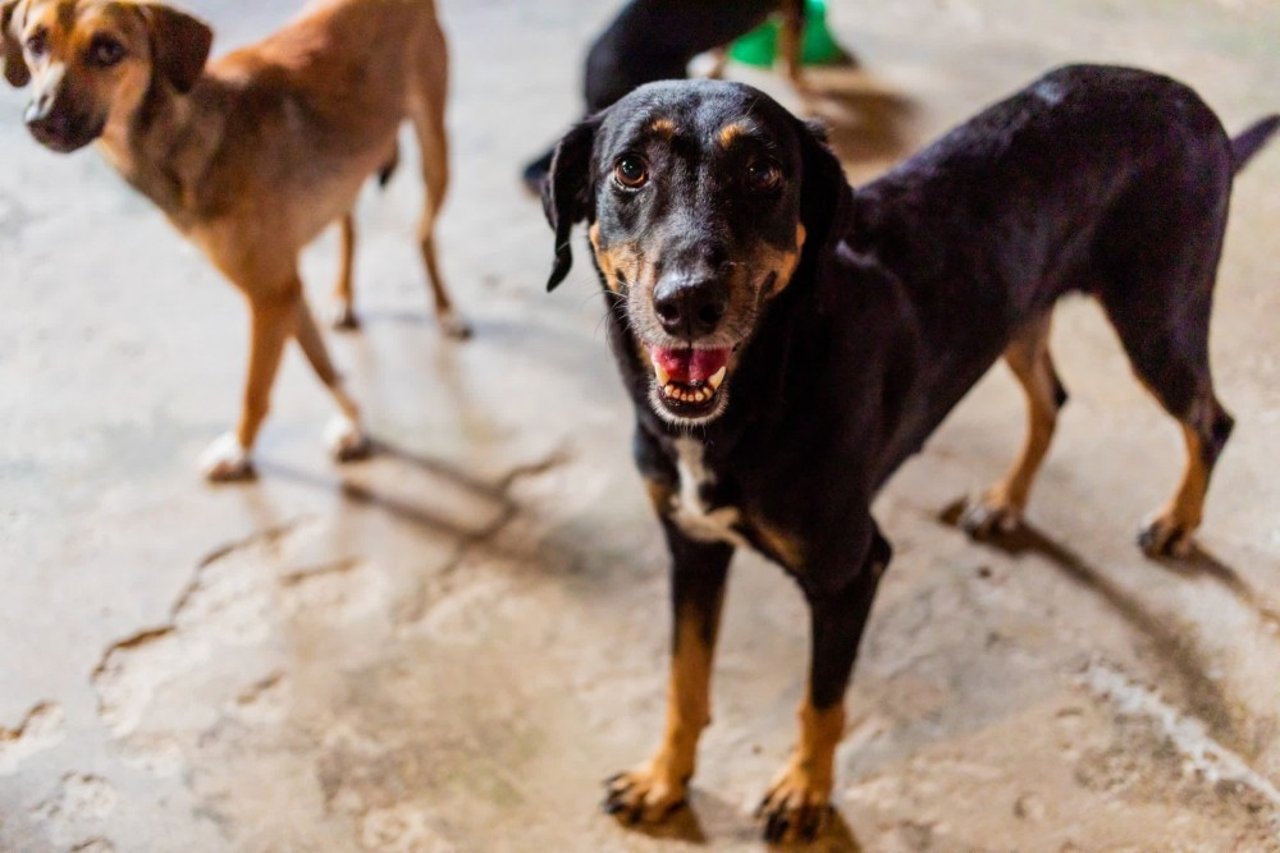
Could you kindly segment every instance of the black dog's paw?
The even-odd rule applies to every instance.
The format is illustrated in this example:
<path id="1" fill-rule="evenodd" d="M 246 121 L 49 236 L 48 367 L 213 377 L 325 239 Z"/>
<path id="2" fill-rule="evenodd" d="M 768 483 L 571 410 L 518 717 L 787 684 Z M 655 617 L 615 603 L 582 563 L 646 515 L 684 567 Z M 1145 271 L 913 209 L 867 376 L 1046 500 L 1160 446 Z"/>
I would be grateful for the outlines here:
<path id="1" fill-rule="evenodd" d="M 1171 557 L 1177 559 L 1185 559 L 1192 555 L 1194 526 L 1180 521 L 1171 514 L 1166 512 L 1146 523 L 1137 535 L 1137 543 L 1143 552 L 1150 558 Z"/>
<path id="2" fill-rule="evenodd" d="M 684 780 L 671 777 L 653 763 L 614 775 L 605 781 L 606 793 L 601 809 L 628 825 L 661 823 L 685 804 L 687 787 Z"/>
<path id="3" fill-rule="evenodd" d="M 959 517 L 958 524 L 972 539 L 981 541 L 993 539 L 1001 535 L 1015 532 L 1021 524 L 1022 516 L 1021 509 L 1008 500 L 988 492 L 979 498 L 966 500 Z"/>
<path id="4" fill-rule="evenodd" d="M 762 838 L 769 843 L 811 842 L 817 839 L 825 827 L 832 811 L 829 801 L 829 786 L 820 784 L 795 763 L 785 770 L 762 800 L 755 813 L 763 822 Z"/>

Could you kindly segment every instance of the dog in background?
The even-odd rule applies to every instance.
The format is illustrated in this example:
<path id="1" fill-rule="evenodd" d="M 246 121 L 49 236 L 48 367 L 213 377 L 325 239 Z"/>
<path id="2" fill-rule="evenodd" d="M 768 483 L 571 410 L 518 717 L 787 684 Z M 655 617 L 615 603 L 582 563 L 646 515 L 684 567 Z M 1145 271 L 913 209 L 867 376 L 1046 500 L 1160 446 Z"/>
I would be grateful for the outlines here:
<path id="1" fill-rule="evenodd" d="M 801 78 L 801 42 L 805 21 L 805 0 L 630 0 L 591 46 L 585 64 L 583 80 L 587 116 L 611 105 L 636 88 L 652 81 L 687 78 L 689 62 L 702 53 L 717 52 L 713 78 L 721 75 L 726 59 L 725 46 L 763 23 L 770 15 L 780 11 L 782 16 L 778 47 L 789 79 L 799 87 Z M 550 167 L 553 151 L 549 149 L 526 166 L 522 178 L 529 191 L 538 194 Z"/>
<path id="2" fill-rule="evenodd" d="M 352 306 L 353 206 L 364 180 L 377 171 L 385 179 L 396 162 L 398 128 L 411 120 L 420 149 L 427 198 L 418 236 L 440 326 L 452 337 L 465 337 L 467 328 L 454 311 L 438 269 L 433 231 L 448 181 L 445 111 L 448 53 L 432 0 L 324 0 L 266 39 L 206 64 L 213 31 L 196 17 L 160 3 L 125 0 L 0 0 L 0 22 L 6 78 L 13 86 L 33 85 L 25 120 L 35 139 L 54 151 L 71 152 L 95 141 L 108 162 L 167 216 L 245 296 L 251 313 L 251 347 L 241 415 L 234 431 L 218 439 L 202 456 L 203 473 L 211 480 L 231 480 L 252 475 L 251 455 L 286 341 L 294 337 L 341 410 L 327 430 L 332 450 L 339 461 L 360 456 L 369 447 L 356 404 L 342 384 L 304 297 L 297 264 L 299 251 L 331 223 L 341 222 L 341 256 L 335 323 L 346 328 L 356 324 Z"/>
<path id="3" fill-rule="evenodd" d="M 712 81 L 649 84 L 577 126 L 557 146 L 543 202 L 556 238 L 551 288 L 569 271 L 571 228 L 583 220 L 606 301 L 610 344 L 637 415 L 633 451 L 666 537 L 671 559 L 673 632 L 666 726 L 652 759 L 607 781 L 605 808 L 628 822 L 660 821 L 685 798 L 701 732 L 710 720 L 709 680 L 727 572 L 735 548 L 750 547 L 779 564 L 800 583 L 811 614 L 811 661 L 795 750 L 759 806 L 767 840 L 814 837 L 829 812 L 835 750 L 845 726 L 843 699 L 876 589 L 892 554 L 869 509 L 877 492 L 1002 354 L 1027 394 L 1030 436 L 1011 472 L 970 508 L 967 526 L 974 536 L 995 535 L 1019 522 L 1066 396 L 1049 351 L 1050 312 L 1065 293 L 1086 292 L 1103 304 L 1136 373 L 1183 430 L 1187 455 L 1182 481 L 1171 501 L 1141 530 L 1139 543 L 1149 555 L 1185 555 L 1201 519 L 1209 478 L 1234 423 L 1215 395 L 1208 357 L 1209 316 L 1234 176 L 1280 126 L 1280 115 L 1264 120 L 1233 140 L 1195 92 L 1166 77 L 1123 67 L 1075 66 L 1057 70 L 980 114 L 867 186 L 851 189 L 824 139 L 763 93 L 748 86 Z"/>

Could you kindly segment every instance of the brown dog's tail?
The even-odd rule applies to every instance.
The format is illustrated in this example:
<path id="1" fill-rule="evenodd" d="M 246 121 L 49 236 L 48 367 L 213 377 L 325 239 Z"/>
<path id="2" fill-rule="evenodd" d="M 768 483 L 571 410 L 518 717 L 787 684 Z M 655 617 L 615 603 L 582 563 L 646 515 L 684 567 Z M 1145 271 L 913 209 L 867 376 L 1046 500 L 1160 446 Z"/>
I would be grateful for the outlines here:
<path id="1" fill-rule="evenodd" d="M 1233 174 L 1238 174 L 1252 157 L 1261 149 L 1275 132 L 1280 129 L 1280 113 L 1265 118 L 1258 121 L 1243 132 L 1231 140 L 1233 163 Z"/>
<path id="2" fill-rule="evenodd" d="M 390 181 L 399 166 L 400 157 L 399 152 L 399 145 L 397 144 L 393 149 L 389 158 L 379 169 L 377 173 L 378 184 L 380 188 L 385 188 Z"/>

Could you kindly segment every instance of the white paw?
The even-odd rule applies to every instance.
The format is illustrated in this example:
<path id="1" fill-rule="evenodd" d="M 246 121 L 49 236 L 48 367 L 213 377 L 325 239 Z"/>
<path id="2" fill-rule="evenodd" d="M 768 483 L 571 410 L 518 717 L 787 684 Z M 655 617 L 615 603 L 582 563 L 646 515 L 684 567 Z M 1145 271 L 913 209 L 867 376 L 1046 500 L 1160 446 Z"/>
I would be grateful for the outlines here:
<path id="1" fill-rule="evenodd" d="M 451 310 L 438 316 L 438 323 L 441 330 L 446 337 L 457 340 L 464 340 L 472 336 L 472 327 L 459 315 Z"/>
<path id="2" fill-rule="evenodd" d="M 367 457 L 371 450 L 371 442 L 358 423 L 345 415 L 338 414 L 331 419 L 325 431 L 326 441 L 335 460 L 341 463 Z"/>
<path id="3" fill-rule="evenodd" d="M 359 329 L 359 322 L 351 303 L 339 300 L 333 307 L 330 317 L 331 324 L 334 329 L 345 331 Z"/>
<path id="4" fill-rule="evenodd" d="M 200 468 L 206 479 L 213 482 L 225 482 L 246 479 L 252 477 L 254 473 L 248 449 L 242 446 L 234 433 L 228 432 L 216 439 L 202 454 L 199 461 Z"/>

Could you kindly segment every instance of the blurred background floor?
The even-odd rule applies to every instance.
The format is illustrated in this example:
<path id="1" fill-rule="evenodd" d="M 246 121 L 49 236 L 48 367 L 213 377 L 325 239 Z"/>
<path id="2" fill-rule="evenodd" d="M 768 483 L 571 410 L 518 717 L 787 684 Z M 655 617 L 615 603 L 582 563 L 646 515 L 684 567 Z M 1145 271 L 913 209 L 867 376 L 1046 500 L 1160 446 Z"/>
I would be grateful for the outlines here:
<path id="1" fill-rule="evenodd" d="M 517 171 L 577 114 L 580 58 L 614 5 L 586 0 L 444 0 L 441 13 L 453 46 L 453 188 L 440 229 L 444 271 L 478 334 L 461 347 L 442 339 L 431 321 L 412 237 L 419 201 L 411 168 L 360 201 L 357 288 L 364 329 L 333 344 L 387 452 L 363 464 L 332 468 L 321 445 L 328 402 L 295 351 L 288 356 L 260 444 L 257 483 L 209 488 L 194 471 L 198 452 L 228 425 L 238 399 L 247 322 L 236 293 L 92 152 L 62 158 L 37 147 L 20 124 L 23 93 L 0 91 L 0 717 L 0 850 L 623 850 L 755 848 L 751 809 L 788 749 L 808 645 L 802 598 L 781 572 L 749 554 L 738 557 L 715 680 L 716 721 L 704 739 L 692 807 L 661 841 L 620 829 L 596 810 L 600 779 L 645 757 L 661 725 L 667 639 L 665 553 L 628 453 L 631 418 L 603 341 L 602 307 L 585 255 L 554 297 L 542 293 L 553 247 L 537 203 L 521 193 Z M 997 367 L 887 489 L 876 511 L 897 552 L 877 602 L 852 689 L 835 799 L 841 818 L 822 846 L 866 850 L 1275 850 L 1280 778 L 1280 343 L 1280 146 L 1272 146 L 1238 180 L 1212 335 L 1219 392 L 1240 422 L 1211 489 L 1200 559 L 1183 565 L 1148 562 L 1131 543 L 1140 520 L 1173 490 L 1183 458 L 1179 431 L 1135 383 L 1099 310 L 1080 300 L 1060 308 L 1053 343 L 1071 398 L 1030 510 L 1033 530 L 1005 550 L 971 544 L 939 514 L 1000 474 L 1022 438 L 1023 406 L 1013 381 Z M 954 123 L 1064 60 L 1118 61 L 1168 72 L 1195 86 L 1233 131 L 1280 106 L 1280 7 L 1269 0 L 836 0 L 830 22 L 863 70 L 815 73 L 815 112 L 829 119 L 852 178 L 864 181 Z M 266 34 L 294 11 L 291 1 L 203 0 L 190 4 L 216 24 L 218 52 Z M 337 264 L 332 234 L 305 257 L 313 308 L 322 309 Z M 780 77 L 730 68 L 800 107 Z"/>

